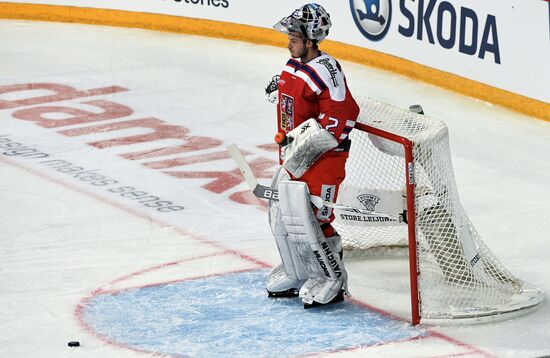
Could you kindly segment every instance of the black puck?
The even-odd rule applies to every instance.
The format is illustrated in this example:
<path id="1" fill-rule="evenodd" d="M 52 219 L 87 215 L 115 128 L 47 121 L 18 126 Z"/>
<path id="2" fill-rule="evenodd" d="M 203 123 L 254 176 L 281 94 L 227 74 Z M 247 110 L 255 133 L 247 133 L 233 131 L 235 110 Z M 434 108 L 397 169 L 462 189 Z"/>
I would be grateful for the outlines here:
<path id="1" fill-rule="evenodd" d="M 69 343 L 68 341 L 68 346 L 71 347 L 79 347 L 80 345 L 81 344 L 77 341 L 70 341 Z"/>

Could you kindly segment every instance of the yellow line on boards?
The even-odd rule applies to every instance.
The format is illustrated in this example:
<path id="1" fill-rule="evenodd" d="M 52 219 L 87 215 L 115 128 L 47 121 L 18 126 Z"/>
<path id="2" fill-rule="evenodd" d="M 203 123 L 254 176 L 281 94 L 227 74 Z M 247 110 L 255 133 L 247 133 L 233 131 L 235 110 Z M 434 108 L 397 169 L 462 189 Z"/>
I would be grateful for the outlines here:
<path id="1" fill-rule="evenodd" d="M 175 16 L 168 15 L 66 6 L 14 3 L 0 2 L 0 18 L 11 19 L 79 23 L 146 29 L 213 37 L 281 47 L 286 47 L 286 37 L 270 29 L 224 22 Z M 550 122 L 550 104 L 475 81 L 400 58 L 360 47 L 327 40 L 323 42 L 323 50 L 338 58 L 396 73 L 471 97 L 502 106 Z"/>

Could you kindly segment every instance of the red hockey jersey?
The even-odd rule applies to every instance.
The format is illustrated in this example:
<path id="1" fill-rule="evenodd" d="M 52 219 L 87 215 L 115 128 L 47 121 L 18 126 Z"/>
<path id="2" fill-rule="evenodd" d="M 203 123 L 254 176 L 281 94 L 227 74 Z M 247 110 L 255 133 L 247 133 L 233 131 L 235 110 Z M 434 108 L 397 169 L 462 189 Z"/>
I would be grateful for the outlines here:
<path id="1" fill-rule="evenodd" d="M 332 151 L 347 151 L 349 147 L 348 133 L 353 129 L 359 113 L 359 108 L 348 89 L 345 77 L 340 65 L 334 58 L 322 52 L 318 57 L 305 64 L 292 58 L 288 61 L 280 77 L 278 84 L 278 132 L 286 133 L 310 118 L 316 118 L 323 128 L 332 133 L 340 145 Z"/>

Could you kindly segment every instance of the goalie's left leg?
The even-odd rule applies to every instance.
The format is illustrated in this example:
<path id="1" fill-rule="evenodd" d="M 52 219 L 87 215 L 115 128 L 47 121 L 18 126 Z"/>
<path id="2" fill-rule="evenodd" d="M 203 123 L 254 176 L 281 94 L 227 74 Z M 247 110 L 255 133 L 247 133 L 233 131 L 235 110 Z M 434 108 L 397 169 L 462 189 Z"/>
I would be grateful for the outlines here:
<path id="1" fill-rule="evenodd" d="M 304 182 L 296 181 L 282 181 L 279 185 L 280 206 L 289 241 L 293 243 L 292 247 L 296 250 L 296 254 L 302 262 L 308 278 L 300 290 L 299 295 L 302 299 L 306 307 L 337 302 L 343 300 L 343 292 L 347 290 L 347 274 L 340 255 L 341 247 L 341 242 L 339 237 L 326 238 L 313 212 L 309 198 L 309 191 L 307 186 Z"/>
<path id="2" fill-rule="evenodd" d="M 341 237 L 337 234 L 326 238 L 326 243 L 330 248 L 335 260 L 339 260 L 339 266 L 342 272 L 341 285 L 330 281 L 319 282 L 319 280 L 308 280 L 302 287 L 299 294 L 304 302 L 304 308 L 310 308 L 325 304 L 337 303 L 344 300 L 344 294 L 348 294 L 347 281 L 347 273 L 345 269 L 343 260 L 342 241 Z M 333 291 L 337 291 L 337 294 L 331 299 L 327 301 L 328 297 L 332 297 Z M 332 258 L 329 254 L 329 260 Z"/>

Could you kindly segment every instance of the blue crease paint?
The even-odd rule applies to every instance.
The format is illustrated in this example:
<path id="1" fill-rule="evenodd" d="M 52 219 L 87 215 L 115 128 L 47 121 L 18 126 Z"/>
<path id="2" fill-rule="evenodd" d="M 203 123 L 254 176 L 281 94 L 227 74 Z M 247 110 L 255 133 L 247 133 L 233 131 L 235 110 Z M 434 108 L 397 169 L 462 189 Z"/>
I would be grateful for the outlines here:
<path id="1" fill-rule="evenodd" d="M 400 321 L 346 301 L 342 303 L 316 309 L 304 310 L 300 299 L 268 299 L 265 290 L 266 269 L 223 275 L 156 286 L 152 286 L 113 293 L 104 293 L 90 298 L 83 310 L 83 318 L 90 327 L 110 340 L 137 349 L 183 357 L 217 357 L 221 356 L 244 357 L 285 357 L 350 349 L 415 338 L 427 334 L 423 329 L 410 326 L 407 322 Z"/>

